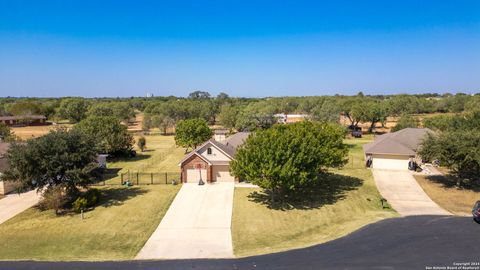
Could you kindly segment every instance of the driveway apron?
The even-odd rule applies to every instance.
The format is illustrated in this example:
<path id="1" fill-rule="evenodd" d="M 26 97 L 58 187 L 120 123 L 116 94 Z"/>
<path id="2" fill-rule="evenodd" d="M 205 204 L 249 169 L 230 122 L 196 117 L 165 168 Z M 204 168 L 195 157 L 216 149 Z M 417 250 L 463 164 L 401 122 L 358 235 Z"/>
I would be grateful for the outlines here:
<path id="1" fill-rule="evenodd" d="M 409 171 L 382 170 L 376 169 L 372 169 L 372 171 L 376 185 L 381 194 L 396 211 L 403 216 L 422 215 L 452 215 L 432 201 L 420 186 Z"/>
<path id="2" fill-rule="evenodd" d="M 231 234 L 231 222 L 233 203 L 234 183 L 222 183 L 206 184 L 202 186 L 191 183 L 185 183 L 178 193 L 158 227 L 148 240 L 135 259 L 165 259 L 198 258 L 228 258 L 233 257 L 233 252 Z"/>

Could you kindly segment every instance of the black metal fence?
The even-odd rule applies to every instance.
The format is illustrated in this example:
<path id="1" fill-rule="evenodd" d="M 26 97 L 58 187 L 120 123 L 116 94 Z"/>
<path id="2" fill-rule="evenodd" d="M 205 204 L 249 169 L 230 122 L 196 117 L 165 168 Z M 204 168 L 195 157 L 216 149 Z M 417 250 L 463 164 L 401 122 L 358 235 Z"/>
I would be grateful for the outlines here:
<path id="1" fill-rule="evenodd" d="M 173 180 L 177 183 L 181 182 L 181 172 L 137 172 L 129 171 L 127 172 L 120 172 L 114 173 L 110 172 L 106 172 L 101 175 L 98 180 L 94 185 L 102 186 L 109 185 L 161 185 L 172 184 Z"/>

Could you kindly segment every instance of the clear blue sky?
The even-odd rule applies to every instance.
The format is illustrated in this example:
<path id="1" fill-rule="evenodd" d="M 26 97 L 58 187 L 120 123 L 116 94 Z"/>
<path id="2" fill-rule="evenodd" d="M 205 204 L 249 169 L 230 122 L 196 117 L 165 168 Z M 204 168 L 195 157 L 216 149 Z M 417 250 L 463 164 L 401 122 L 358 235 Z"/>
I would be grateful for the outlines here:
<path id="1" fill-rule="evenodd" d="M 480 92 L 480 1 L 430 1 L 426 0 L 378 1 L 245 1 L 112 1 L 46 1 L 0 0 L 0 96 L 143 96 L 147 94 L 184 96 L 195 90 L 209 91 L 213 94 L 223 91 L 233 96 L 270 96 L 354 94 L 360 91 L 371 94 L 438 92 Z"/>

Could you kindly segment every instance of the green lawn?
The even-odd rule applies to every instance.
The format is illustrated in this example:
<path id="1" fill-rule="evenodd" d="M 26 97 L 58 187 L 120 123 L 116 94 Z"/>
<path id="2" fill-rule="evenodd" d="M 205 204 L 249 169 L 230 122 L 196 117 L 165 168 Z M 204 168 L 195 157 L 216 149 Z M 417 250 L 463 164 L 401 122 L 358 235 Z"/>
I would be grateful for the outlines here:
<path id="1" fill-rule="evenodd" d="M 40 211 L 34 208 L 29 209 L 15 217 L 0 225 L 0 260 L 118 260 L 133 259 L 158 225 L 168 208 L 180 187 L 168 185 L 151 186 L 127 188 L 121 187 L 100 188 L 104 195 L 100 205 L 93 210 L 85 213 L 85 217 L 83 221 L 78 214 L 56 217 L 52 211 Z"/>
<path id="2" fill-rule="evenodd" d="M 260 189 L 242 188 L 236 188 L 235 192 L 232 225 L 232 233 L 235 256 L 246 256 L 267 253 L 308 246 L 328 241 L 350 233 L 367 224 L 386 218 L 398 216 L 392 209 L 382 209 L 380 201 L 380 195 L 377 190 L 370 171 L 364 167 L 362 144 L 372 141 L 370 137 L 359 139 L 348 139 L 344 142 L 350 145 L 350 161 L 343 169 L 331 171 L 336 175 L 329 180 L 336 187 L 319 191 L 319 194 L 327 194 L 305 203 L 288 205 L 284 207 L 273 209 L 263 202 L 265 198 Z"/>
<path id="3" fill-rule="evenodd" d="M 147 143 L 147 148 L 145 152 L 141 152 L 135 145 L 135 149 L 137 152 L 137 156 L 132 159 L 119 159 L 112 161 L 108 161 L 107 166 L 110 172 L 115 172 L 115 174 L 109 177 L 107 183 L 120 184 L 120 173 L 125 173 L 129 172 L 134 173 L 138 172 L 143 173 L 175 173 L 171 176 L 179 180 L 180 172 L 180 168 L 178 164 L 185 154 L 185 149 L 175 145 L 174 136 L 152 135 L 145 136 Z M 147 177 L 142 180 L 149 182 L 151 180 Z M 136 140 L 139 137 L 135 137 Z"/>
<path id="4" fill-rule="evenodd" d="M 104 195 L 101 204 L 91 211 L 85 214 L 86 219 L 82 221 L 79 215 L 68 215 L 57 217 L 50 211 L 40 211 L 35 208 L 29 209 L 8 221 L 0 225 L 0 260 L 23 260 L 27 259 L 42 260 L 105 260 L 132 259 L 137 253 L 157 227 L 180 187 L 169 185 L 151 185 L 147 186 L 125 188 L 120 186 L 100 187 Z M 139 154 L 137 158 L 121 160 L 107 163 L 109 169 L 125 172 L 129 170 L 137 172 L 179 172 L 178 163 L 184 155 L 184 149 L 175 147 L 173 136 L 158 136 L 146 136 L 147 142 L 147 151 Z M 114 176 L 110 181 L 120 182 Z"/>

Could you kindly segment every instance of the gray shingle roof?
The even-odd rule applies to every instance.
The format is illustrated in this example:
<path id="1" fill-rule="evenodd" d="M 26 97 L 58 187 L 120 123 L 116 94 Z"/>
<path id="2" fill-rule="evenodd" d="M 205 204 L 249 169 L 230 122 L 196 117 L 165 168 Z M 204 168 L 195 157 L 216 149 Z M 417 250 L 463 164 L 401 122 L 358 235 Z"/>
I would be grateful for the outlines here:
<path id="1" fill-rule="evenodd" d="M 230 158 L 234 158 L 235 154 L 236 154 L 236 150 L 239 146 L 243 144 L 250 134 L 249 132 L 239 132 L 235 134 L 230 136 L 225 140 L 221 142 L 211 139 L 208 141 L 199 146 L 194 150 L 188 154 L 181 160 L 180 164 L 181 164 L 205 146 L 205 144 L 210 143 L 219 149 L 227 154 Z"/>
<path id="2" fill-rule="evenodd" d="M 417 150 L 422 142 L 428 134 L 433 134 L 433 131 L 427 128 L 406 128 L 399 131 L 382 135 L 377 137 L 374 142 L 366 144 L 363 147 L 365 154 L 383 154 L 402 155 L 415 156 Z"/>

